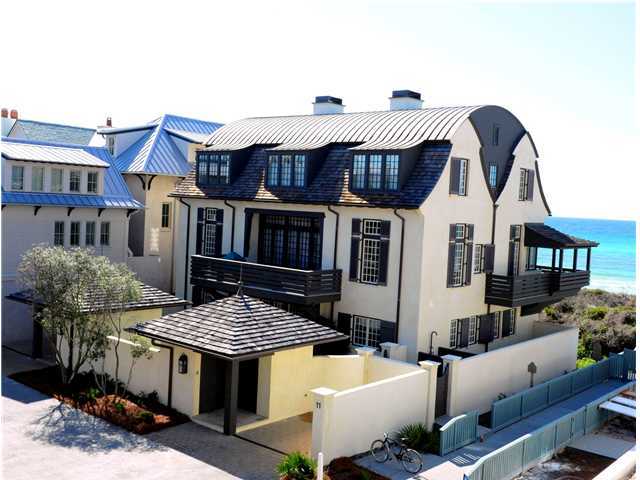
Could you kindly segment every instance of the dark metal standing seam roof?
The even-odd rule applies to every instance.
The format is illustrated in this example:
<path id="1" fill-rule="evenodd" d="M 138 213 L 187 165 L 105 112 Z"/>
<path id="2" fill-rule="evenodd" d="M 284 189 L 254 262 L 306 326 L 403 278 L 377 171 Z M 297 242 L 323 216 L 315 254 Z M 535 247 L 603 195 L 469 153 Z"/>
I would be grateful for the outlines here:
<path id="1" fill-rule="evenodd" d="M 136 334 L 189 348 L 223 358 L 258 357 L 282 350 L 304 346 L 346 340 L 347 336 L 313 321 L 267 304 L 257 299 L 240 294 L 165 316 L 158 319 L 140 323 L 127 329 Z"/>
<path id="2" fill-rule="evenodd" d="M 188 300 L 181 299 L 163 291 L 145 284 L 140 283 L 141 289 L 141 296 L 138 300 L 128 303 L 124 306 L 124 310 L 128 311 L 137 310 L 186 306 L 190 304 Z M 6 298 L 22 303 L 33 304 L 33 298 L 32 291 L 27 290 L 23 290 L 7 295 Z M 92 299 L 92 308 L 86 306 L 83 311 L 87 313 L 99 311 L 101 299 L 99 297 Z M 36 304 L 41 305 L 40 301 L 36 300 Z"/>
<path id="3" fill-rule="evenodd" d="M 544 248 L 578 248 L 597 247 L 600 243 L 593 241 L 583 239 L 566 234 L 549 226 L 542 223 L 525 223 L 525 246 Z"/>

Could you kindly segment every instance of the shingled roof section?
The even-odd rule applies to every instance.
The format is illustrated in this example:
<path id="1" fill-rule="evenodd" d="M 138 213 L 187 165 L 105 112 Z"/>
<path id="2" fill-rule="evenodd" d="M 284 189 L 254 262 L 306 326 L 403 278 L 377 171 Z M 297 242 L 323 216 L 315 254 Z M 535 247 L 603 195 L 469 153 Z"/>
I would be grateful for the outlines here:
<path id="1" fill-rule="evenodd" d="M 525 246 L 530 246 L 542 248 L 581 248 L 596 247 L 600 244 L 597 242 L 576 237 L 564 233 L 549 226 L 542 223 L 525 223 Z"/>
<path id="2" fill-rule="evenodd" d="M 282 350 L 303 346 L 346 340 L 347 336 L 313 321 L 267 304 L 259 300 L 240 294 L 161 317 L 155 320 L 139 323 L 126 330 L 139 335 L 192 349 L 224 358 L 256 357 Z"/>
<path id="3" fill-rule="evenodd" d="M 348 148 L 354 145 L 334 145 L 329 148 L 327 155 L 318 171 L 308 187 L 304 189 L 297 189 L 270 187 L 265 187 L 264 174 L 268 153 L 265 146 L 259 146 L 254 148 L 243 171 L 231 185 L 197 186 L 194 170 L 179 184 L 171 195 L 179 197 L 246 200 L 289 203 L 321 204 L 397 208 L 418 208 L 426 199 L 442 174 L 451 150 L 451 144 L 447 142 L 427 142 L 423 146 L 419 157 L 409 179 L 398 192 L 371 193 L 355 192 L 349 191 L 349 176 L 351 155 Z"/>
<path id="4" fill-rule="evenodd" d="M 148 285 L 140 283 L 141 289 L 141 296 L 138 300 L 127 303 L 124 307 L 125 311 L 186 306 L 190 304 L 188 300 L 181 299 L 163 291 Z M 33 302 L 32 290 L 23 290 L 7 295 L 6 298 L 23 303 L 30 304 Z M 91 303 L 91 307 L 87 306 L 82 310 L 86 313 L 101 311 L 101 298 L 95 298 Z M 41 301 L 36 300 L 36 304 L 41 305 Z"/>

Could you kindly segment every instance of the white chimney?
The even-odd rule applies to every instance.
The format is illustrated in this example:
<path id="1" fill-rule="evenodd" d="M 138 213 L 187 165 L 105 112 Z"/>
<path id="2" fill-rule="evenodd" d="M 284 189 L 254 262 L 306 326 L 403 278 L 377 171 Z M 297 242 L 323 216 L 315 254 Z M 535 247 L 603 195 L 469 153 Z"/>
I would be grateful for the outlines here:
<path id="1" fill-rule="evenodd" d="M 422 108 L 423 101 L 419 92 L 408 90 L 394 90 L 392 93 L 392 97 L 389 98 L 390 102 L 390 111 L 403 110 L 417 110 Z"/>
<path id="2" fill-rule="evenodd" d="M 344 106 L 342 103 L 342 99 L 336 97 L 328 96 L 316 96 L 313 105 L 313 111 L 314 115 L 333 114 L 340 114 L 344 113 Z"/>
<path id="3" fill-rule="evenodd" d="M 13 108 L 9 114 L 8 109 L 2 107 L 1 114 L 1 125 L 0 129 L 1 131 L 1 136 L 7 136 L 16 122 L 18 118 L 18 111 Z"/>

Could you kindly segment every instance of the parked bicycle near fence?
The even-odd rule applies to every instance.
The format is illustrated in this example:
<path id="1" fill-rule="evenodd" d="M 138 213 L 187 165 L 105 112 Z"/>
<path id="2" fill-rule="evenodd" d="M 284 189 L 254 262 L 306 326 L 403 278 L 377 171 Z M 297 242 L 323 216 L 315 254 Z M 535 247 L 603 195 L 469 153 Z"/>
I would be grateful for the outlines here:
<path id="1" fill-rule="evenodd" d="M 372 442 L 370 450 L 372 456 L 378 463 L 383 463 L 392 458 L 400 462 L 405 470 L 410 473 L 417 473 L 422 470 L 423 464 L 421 455 L 415 450 L 408 448 L 404 442 L 408 439 L 402 437 L 399 441 L 389 438 L 388 433 L 384 433 L 383 439 L 378 439 Z"/>

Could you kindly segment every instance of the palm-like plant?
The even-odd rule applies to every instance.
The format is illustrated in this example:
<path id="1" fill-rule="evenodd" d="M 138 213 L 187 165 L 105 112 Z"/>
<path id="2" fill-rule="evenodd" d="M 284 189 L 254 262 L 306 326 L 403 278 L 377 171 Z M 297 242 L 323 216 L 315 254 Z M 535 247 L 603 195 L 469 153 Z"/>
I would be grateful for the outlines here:
<path id="1" fill-rule="evenodd" d="M 308 456 L 296 451 L 286 455 L 276 468 L 277 472 L 283 480 L 311 480 L 315 477 L 316 471 L 316 462 Z"/>

